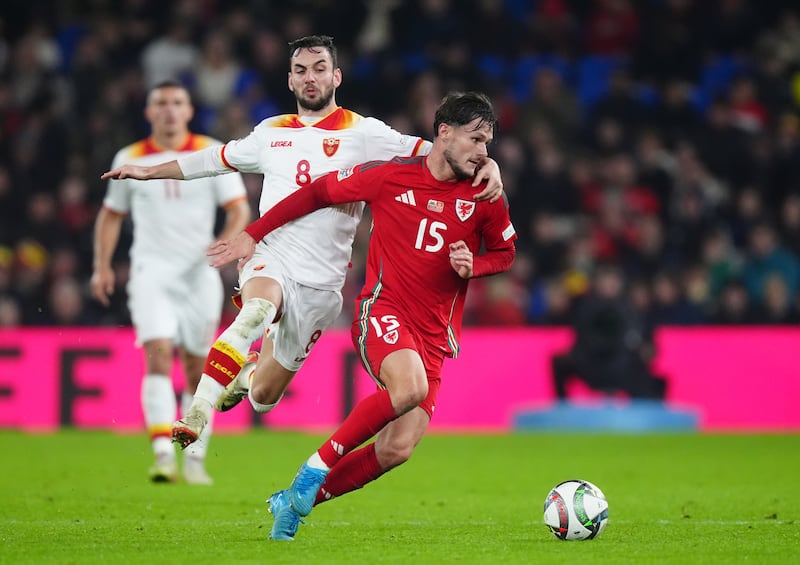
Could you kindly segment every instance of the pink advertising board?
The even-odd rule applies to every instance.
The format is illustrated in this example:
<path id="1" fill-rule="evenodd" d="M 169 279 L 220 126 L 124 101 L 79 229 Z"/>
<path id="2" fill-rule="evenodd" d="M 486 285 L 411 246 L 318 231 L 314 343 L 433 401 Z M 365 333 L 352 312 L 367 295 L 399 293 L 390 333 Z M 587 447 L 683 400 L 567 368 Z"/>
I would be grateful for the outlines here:
<path id="1" fill-rule="evenodd" d="M 143 364 L 141 351 L 134 348 L 132 331 L 127 328 L 59 328 L 0 330 L 0 427 L 49 432 L 63 426 L 131 431 L 144 429 L 138 395 Z M 798 359 L 800 329 L 750 328 L 663 328 L 657 335 L 659 354 L 656 365 L 669 381 L 668 406 L 696 411 L 703 431 L 800 431 L 800 373 Z M 446 361 L 433 430 L 509 432 L 514 414 L 521 410 L 550 407 L 554 401 L 549 372 L 549 358 L 571 342 L 569 329 L 465 329 L 460 359 Z M 354 403 L 375 388 L 359 365 L 346 330 L 336 330 L 324 334 L 278 408 L 263 419 L 255 419 L 247 403 L 216 418 L 217 430 L 242 431 L 255 425 L 319 431 L 333 428 Z M 576 386 L 576 396 L 579 402 L 596 403 L 598 395 Z M 176 390 L 182 390 L 183 380 L 179 370 L 174 373 Z"/>

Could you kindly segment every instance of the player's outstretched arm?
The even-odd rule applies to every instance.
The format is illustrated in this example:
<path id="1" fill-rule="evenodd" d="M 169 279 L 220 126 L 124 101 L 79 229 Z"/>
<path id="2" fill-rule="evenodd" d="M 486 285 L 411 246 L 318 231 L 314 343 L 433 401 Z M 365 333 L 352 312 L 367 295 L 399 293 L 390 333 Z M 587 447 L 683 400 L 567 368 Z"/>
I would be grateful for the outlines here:
<path id="1" fill-rule="evenodd" d="M 501 197 L 503 193 L 503 184 L 499 166 L 495 160 L 486 157 L 476 173 L 473 182 L 473 187 L 476 187 L 486 180 L 486 186 L 481 192 L 474 195 L 475 199 L 479 201 L 486 200 L 492 203 Z"/>
<path id="2" fill-rule="evenodd" d="M 231 239 L 227 240 L 219 240 L 213 243 L 209 248 L 207 254 L 210 258 L 210 262 L 211 266 L 219 268 L 235 260 L 243 264 L 250 260 L 254 254 L 256 242 L 247 232 L 242 231 Z"/>
<path id="3" fill-rule="evenodd" d="M 327 178 L 337 173 L 331 173 L 320 178 L 308 185 L 296 191 L 279 202 L 258 219 L 248 225 L 244 232 L 227 241 L 219 241 L 212 244 L 207 254 L 211 257 L 210 264 L 215 267 L 220 267 L 234 260 L 245 262 L 251 258 L 255 249 L 256 242 L 264 238 L 267 234 L 290 221 L 294 220 L 311 212 L 334 203 L 326 190 Z M 347 203 L 352 200 L 342 200 Z"/>
<path id="4" fill-rule="evenodd" d="M 138 180 L 167 179 L 184 180 L 184 176 L 176 159 L 175 160 L 152 166 L 140 166 L 127 164 L 117 168 L 108 171 L 101 175 L 101 180 L 133 178 Z"/>

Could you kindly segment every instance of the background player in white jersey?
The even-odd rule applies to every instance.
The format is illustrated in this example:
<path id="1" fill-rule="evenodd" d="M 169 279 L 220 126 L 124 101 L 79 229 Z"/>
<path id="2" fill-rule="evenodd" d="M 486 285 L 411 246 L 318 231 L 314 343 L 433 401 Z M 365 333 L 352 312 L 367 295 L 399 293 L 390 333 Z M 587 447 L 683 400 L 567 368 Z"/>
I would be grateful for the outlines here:
<path id="1" fill-rule="evenodd" d="M 176 346 L 180 352 L 187 383 L 182 404 L 183 412 L 187 410 L 202 373 L 203 363 L 219 327 L 225 291 L 219 273 L 207 265 L 206 250 L 215 238 L 213 233 L 218 207 L 224 206 L 226 221 L 220 236 L 236 234 L 251 220 L 251 213 L 241 175 L 187 181 L 167 180 L 151 183 L 130 179 L 110 181 L 104 202 L 96 220 L 94 246 L 94 270 L 91 280 L 92 294 L 106 306 L 116 281 L 111 263 L 125 215 L 130 214 L 133 222 L 133 242 L 130 250 L 131 274 L 127 289 L 129 307 L 139 343 L 143 345 L 146 361 L 146 373 L 142 381 L 141 402 L 155 457 L 149 476 L 155 482 L 174 482 L 178 476 L 175 449 L 171 442 L 171 426 L 177 411 L 175 393 L 170 375 Z M 193 109 L 188 91 L 178 82 L 163 82 L 148 93 L 145 116 L 151 125 L 151 136 L 122 149 L 115 155 L 114 166 L 124 163 L 151 164 L 221 143 L 206 136 L 191 133 L 188 128 Z M 184 455 L 183 477 L 187 483 L 208 485 L 211 481 L 203 465 L 211 426 L 207 426 L 201 439 Z"/>
<path id="2" fill-rule="evenodd" d="M 341 289 L 345 279 L 355 232 L 363 210 L 363 202 L 321 209 L 273 232 L 261 242 L 251 260 L 240 266 L 241 310 L 232 325 L 222 333 L 212 347 L 190 411 L 173 425 L 173 439 L 185 447 L 195 441 L 205 426 L 214 406 L 228 410 L 246 395 L 257 412 L 266 413 L 273 409 L 323 331 L 336 319 L 342 307 Z M 336 105 L 335 92 L 343 79 L 332 38 L 325 36 L 309 36 L 290 43 L 288 85 L 297 100 L 297 113 L 264 119 L 249 135 L 219 148 L 208 149 L 154 166 L 125 166 L 106 172 L 101 178 L 163 178 L 188 179 L 237 171 L 265 174 L 259 209 L 261 215 L 286 196 L 328 172 L 353 166 L 364 161 L 428 153 L 432 144 L 419 138 L 400 134 L 377 119 L 364 117 Z M 475 185 L 488 178 L 488 185 L 478 198 L 496 200 L 503 193 L 498 166 L 489 159 L 476 178 Z M 246 363 L 249 347 L 267 332 L 269 339 L 263 340 L 261 354 L 253 372 Z"/>

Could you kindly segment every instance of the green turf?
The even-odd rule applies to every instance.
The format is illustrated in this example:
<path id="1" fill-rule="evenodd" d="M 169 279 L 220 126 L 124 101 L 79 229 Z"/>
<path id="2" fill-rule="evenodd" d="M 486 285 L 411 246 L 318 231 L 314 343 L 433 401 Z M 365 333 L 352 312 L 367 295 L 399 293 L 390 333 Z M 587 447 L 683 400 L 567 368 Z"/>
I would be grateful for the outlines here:
<path id="1" fill-rule="evenodd" d="M 481 563 L 794 563 L 800 552 L 800 436 L 705 436 L 701 435 L 607 436 L 590 435 L 426 436 L 411 461 L 365 489 L 317 507 L 293 543 L 267 541 L 271 520 L 264 501 L 273 491 L 287 484 L 300 463 L 323 438 L 302 434 L 260 432 L 214 438 L 208 466 L 216 481 L 213 487 L 149 484 L 144 477 L 150 462 L 149 447 L 143 436 L 71 431 L 39 436 L 0 430 L 0 563 L 138 563 L 159 564 L 248 563 Z M 543 500 L 550 487 L 567 478 L 584 478 L 602 487 L 610 503 L 610 523 L 598 540 L 564 543 L 552 537 L 541 522 Z"/>

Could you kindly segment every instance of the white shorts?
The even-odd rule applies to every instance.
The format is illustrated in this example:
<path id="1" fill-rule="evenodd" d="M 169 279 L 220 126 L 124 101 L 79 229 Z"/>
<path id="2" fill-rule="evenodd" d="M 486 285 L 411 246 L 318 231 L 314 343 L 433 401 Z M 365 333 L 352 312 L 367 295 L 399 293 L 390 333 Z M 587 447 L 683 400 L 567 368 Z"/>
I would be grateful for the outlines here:
<path id="1" fill-rule="evenodd" d="M 250 279 L 258 277 L 272 278 L 280 284 L 283 296 L 280 321 L 269 325 L 266 336 L 274 341 L 273 357 L 282 366 L 290 371 L 297 372 L 323 332 L 335 322 L 341 312 L 343 300 L 340 290 L 321 290 L 300 284 L 289 276 L 289 271 L 281 261 L 271 253 L 266 245 L 259 243 L 253 257 L 240 271 L 239 280 L 240 289 Z"/>
<path id="2" fill-rule="evenodd" d="M 139 345 L 154 339 L 170 338 L 176 346 L 182 346 L 188 353 L 199 356 L 206 356 L 218 332 L 224 297 L 224 290 L 220 275 L 216 269 L 204 264 L 199 265 L 191 271 L 180 276 L 171 276 L 167 266 L 156 264 L 132 266 L 131 277 L 127 286 L 128 304 Z"/>

